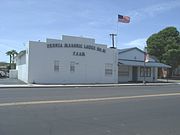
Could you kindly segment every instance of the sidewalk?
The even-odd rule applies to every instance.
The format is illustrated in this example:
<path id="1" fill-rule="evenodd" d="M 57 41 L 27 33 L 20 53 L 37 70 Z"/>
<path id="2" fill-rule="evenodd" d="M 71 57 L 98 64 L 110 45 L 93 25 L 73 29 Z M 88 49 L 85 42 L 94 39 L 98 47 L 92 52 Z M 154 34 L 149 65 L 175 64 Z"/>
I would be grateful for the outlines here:
<path id="1" fill-rule="evenodd" d="M 139 83 L 128 83 L 112 84 L 27 84 L 17 79 L 13 79 L 5 78 L 6 79 L 1 79 L 0 82 L 0 88 L 57 88 L 57 87 L 61 88 L 65 88 L 82 87 L 112 87 L 129 86 L 152 86 L 169 85 L 180 84 L 180 80 L 172 80 L 162 79 L 158 79 L 158 82 L 154 83 L 145 83 L 147 84 Z"/>
<path id="2" fill-rule="evenodd" d="M 163 82 L 172 83 L 180 83 L 180 80 L 176 80 L 168 79 L 158 79 L 159 82 Z"/>
<path id="3" fill-rule="evenodd" d="M 0 88 L 71 88 L 86 87 L 113 87 L 128 86 L 156 86 L 171 85 L 180 84 L 180 83 L 164 83 L 160 82 L 162 83 L 145 83 L 147 84 L 139 83 L 134 83 L 118 84 L 69 84 L 63 85 L 59 84 L 55 85 L 45 84 L 20 84 L 10 85 L 6 85 L 0 84 Z"/>

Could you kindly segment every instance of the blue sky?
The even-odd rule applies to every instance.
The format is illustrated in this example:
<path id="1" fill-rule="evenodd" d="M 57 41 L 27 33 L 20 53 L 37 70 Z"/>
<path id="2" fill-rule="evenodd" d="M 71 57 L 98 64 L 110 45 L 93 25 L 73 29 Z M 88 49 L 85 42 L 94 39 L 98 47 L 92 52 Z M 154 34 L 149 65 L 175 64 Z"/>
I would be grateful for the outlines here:
<path id="1" fill-rule="evenodd" d="M 46 38 L 55 38 L 59 39 L 62 35 L 66 35 L 81 36 L 86 37 L 95 38 L 97 43 L 107 44 L 109 47 L 111 44 L 111 39 L 109 35 L 111 33 L 118 33 L 118 36 L 116 38 L 116 44 L 118 48 L 138 47 L 142 49 L 146 44 L 146 39 L 153 34 L 169 26 L 174 26 L 180 31 L 180 19 L 179 15 L 180 11 L 180 0 L 152 0 L 148 1 L 142 0 L 135 0 L 137 1 L 128 0 L 124 1 L 120 0 L 88 0 L 90 1 L 82 0 L 0 0 L 0 61 L 8 61 L 9 57 L 5 55 L 6 51 L 14 49 L 18 51 L 25 49 L 25 44 L 27 44 L 29 40 L 38 40 L 45 41 Z M 132 21 L 128 24 L 121 23 L 117 23 L 117 16 L 118 14 L 130 16 Z"/>

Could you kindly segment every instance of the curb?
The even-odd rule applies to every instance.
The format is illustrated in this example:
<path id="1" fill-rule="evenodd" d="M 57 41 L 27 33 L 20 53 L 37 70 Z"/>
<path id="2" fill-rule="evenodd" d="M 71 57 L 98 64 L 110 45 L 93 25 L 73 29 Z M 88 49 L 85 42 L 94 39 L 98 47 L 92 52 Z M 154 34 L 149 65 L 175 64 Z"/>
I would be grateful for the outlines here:
<path id="1" fill-rule="evenodd" d="M 72 88 L 87 87 L 115 87 L 130 86 L 158 86 L 173 85 L 179 85 L 180 83 L 150 83 L 144 84 L 140 83 L 142 84 L 91 84 L 85 85 L 87 84 L 81 85 L 39 85 L 35 84 L 19 85 L 0 85 L 0 88 Z"/>

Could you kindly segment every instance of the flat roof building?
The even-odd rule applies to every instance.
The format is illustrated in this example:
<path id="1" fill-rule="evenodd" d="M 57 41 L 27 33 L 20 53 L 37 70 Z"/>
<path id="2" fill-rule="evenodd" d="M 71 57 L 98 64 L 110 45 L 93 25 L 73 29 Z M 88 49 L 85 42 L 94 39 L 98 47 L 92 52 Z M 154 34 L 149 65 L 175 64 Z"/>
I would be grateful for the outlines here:
<path id="1" fill-rule="evenodd" d="M 143 66 L 144 52 L 137 48 L 133 48 L 121 50 L 113 48 L 108 48 L 107 45 L 99 44 L 95 43 L 95 39 L 81 37 L 67 36 L 63 35 L 62 40 L 56 39 L 47 39 L 46 42 L 34 41 L 29 41 L 29 43 L 26 50 L 20 52 L 17 58 L 17 62 L 18 78 L 19 79 L 27 83 L 57 84 L 78 83 L 113 83 L 133 81 L 142 81 L 144 73 Z M 156 62 L 153 58 L 150 58 L 150 62 L 148 62 L 146 71 L 147 81 L 157 81 L 157 67 L 164 67 L 169 68 L 169 66 L 161 63 Z"/>
<path id="2" fill-rule="evenodd" d="M 62 40 L 52 39 L 47 39 L 46 42 L 34 41 L 30 41 L 28 46 L 26 50 L 21 52 L 20 53 L 17 58 L 17 62 L 18 78 L 19 79 L 27 83 L 118 83 L 118 76 L 117 53 L 117 49 L 107 48 L 108 45 L 96 44 L 94 39 L 88 38 L 76 37 L 70 36 L 66 36 L 62 35 Z"/>

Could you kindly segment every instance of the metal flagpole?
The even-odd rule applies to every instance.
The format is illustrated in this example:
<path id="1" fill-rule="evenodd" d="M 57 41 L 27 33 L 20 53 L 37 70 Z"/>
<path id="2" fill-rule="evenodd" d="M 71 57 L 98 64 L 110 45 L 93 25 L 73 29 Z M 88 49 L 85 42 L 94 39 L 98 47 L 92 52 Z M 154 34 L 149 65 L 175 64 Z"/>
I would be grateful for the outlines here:
<path id="1" fill-rule="evenodd" d="M 119 35 L 118 30 L 119 26 L 118 28 L 119 24 L 119 22 L 117 20 L 117 33 L 116 31 L 117 35 L 116 42 L 116 47 L 117 49 L 118 41 L 118 37 Z"/>

